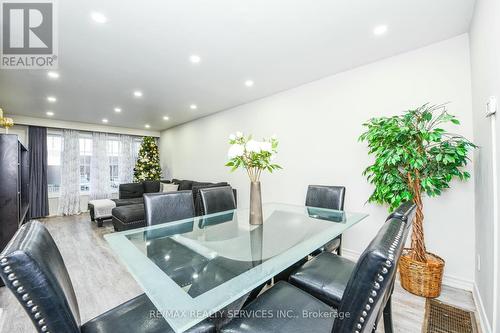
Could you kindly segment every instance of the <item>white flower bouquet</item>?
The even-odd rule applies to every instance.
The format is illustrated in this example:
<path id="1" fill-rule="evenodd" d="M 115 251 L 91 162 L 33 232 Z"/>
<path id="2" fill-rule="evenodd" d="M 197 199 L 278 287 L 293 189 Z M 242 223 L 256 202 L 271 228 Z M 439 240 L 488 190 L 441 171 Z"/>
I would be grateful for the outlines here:
<path id="1" fill-rule="evenodd" d="M 233 171 L 241 167 L 245 168 L 252 182 L 258 182 L 262 171 L 266 170 L 272 173 L 274 171 L 283 168 L 277 164 L 273 163 L 275 157 L 277 153 L 278 141 L 274 134 L 270 139 L 264 139 L 260 141 L 253 140 L 251 135 L 245 136 L 242 132 L 238 132 L 235 134 L 230 134 L 229 139 L 230 147 L 228 153 L 228 157 L 229 161 L 225 164 Z"/>

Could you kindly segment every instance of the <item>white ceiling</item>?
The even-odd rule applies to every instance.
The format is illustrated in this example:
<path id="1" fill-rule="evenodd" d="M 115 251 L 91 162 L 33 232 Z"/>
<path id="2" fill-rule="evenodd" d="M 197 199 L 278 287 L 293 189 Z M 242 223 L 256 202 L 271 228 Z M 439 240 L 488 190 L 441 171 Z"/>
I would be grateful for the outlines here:
<path id="1" fill-rule="evenodd" d="M 191 0 L 161 1 L 113 0 L 57 1 L 59 14 L 59 79 L 48 79 L 46 70 L 0 70 L 0 105 L 7 113 L 46 118 L 46 110 L 53 110 L 55 119 L 101 124 L 102 118 L 110 119 L 108 125 L 143 129 L 147 122 L 153 130 L 160 130 L 270 95 L 351 68 L 452 37 L 468 31 L 475 0 L 259 0 Z M 89 17 L 94 10 L 107 16 L 108 23 L 98 24 Z M 376 37 L 373 33 L 374 26 L 385 24 L 389 27 L 385 35 Z M 202 60 L 197 66 L 188 60 L 191 54 L 198 54 Z M 138 89 L 144 93 L 143 99 L 133 98 L 132 92 Z M 50 94 L 59 100 L 52 105 L 45 100 Z M 256 84 L 249 89 L 243 82 L 251 78 Z M 123 111 L 118 115 L 112 110 L 119 105 Z M 198 110 L 190 110 L 191 103 L 197 104 Z M 162 116 L 170 116 L 170 121 L 164 121 Z"/>

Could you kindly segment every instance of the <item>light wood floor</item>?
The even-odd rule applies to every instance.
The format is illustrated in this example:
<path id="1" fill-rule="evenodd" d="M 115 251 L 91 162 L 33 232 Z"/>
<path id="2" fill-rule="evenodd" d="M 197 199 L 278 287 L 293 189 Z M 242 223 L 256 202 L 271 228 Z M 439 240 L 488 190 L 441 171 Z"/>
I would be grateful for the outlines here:
<path id="1" fill-rule="evenodd" d="M 141 289 L 125 268 L 112 253 L 102 235 L 114 231 L 110 222 L 105 222 L 104 227 L 98 229 L 95 223 L 91 223 L 88 214 L 83 214 L 79 216 L 49 218 L 41 220 L 48 228 L 55 240 L 61 252 L 67 266 L 77 296 L 82 323 L 142 293 Z M 403 290 L 397 282 L 393 297 L 393 315 L 395 331 L 404 333 L 421 332 L 424 315 L 425 299 L 410 294 Z M 0 332 L 13 333 L 36 332 L 29 319 L 21 306 L 4 286 L 0 291 Z M 456 305 L 468 310 L 475 311 L 475 306 L 470 292 L 444 286 L 440 299 L 446 303 Z M 383 327 L 382 323 L 378 331 L 383 332 Z"/>

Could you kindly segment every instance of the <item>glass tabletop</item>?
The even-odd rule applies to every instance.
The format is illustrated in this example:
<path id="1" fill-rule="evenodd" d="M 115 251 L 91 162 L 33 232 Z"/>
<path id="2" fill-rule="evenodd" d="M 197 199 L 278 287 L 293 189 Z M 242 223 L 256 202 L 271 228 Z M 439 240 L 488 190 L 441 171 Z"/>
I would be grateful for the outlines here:
<path id="1" fill-rule="evenodd" d="M 239 209 L 172 222 L 164 223 L 160 221 L 154 226 L 113 233 L 105 236 L 111 247 L 122 261 L 175 332 L 183 332 L 217 311 L 237 300 L 342 233 L 367 216 L 363 214 L 284 204 L 272 203 L 263 205 L 264 224 L 257 226 L 249 224 L 249 209 Z"/>

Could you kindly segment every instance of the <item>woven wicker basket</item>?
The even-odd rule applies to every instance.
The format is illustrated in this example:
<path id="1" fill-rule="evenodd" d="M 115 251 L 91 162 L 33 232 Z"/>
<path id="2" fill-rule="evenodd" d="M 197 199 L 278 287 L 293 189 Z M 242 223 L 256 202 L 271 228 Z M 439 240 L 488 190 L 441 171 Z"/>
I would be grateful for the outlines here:
<path id="1" fill-rule="evenodd" d="M 399 265 L 401 284 L 404 289 L 416 295 L 430 298 L 434 298 L 439 296 L 441 292 L 442 278 L 444 269 L 445 261 L 438 256 L 431 253 L 427 253 L 427 263 L 423 263 L 412 259 L 410 255 L 411 249 L 405 248 L 403 253 L 399 261 Z"/>

